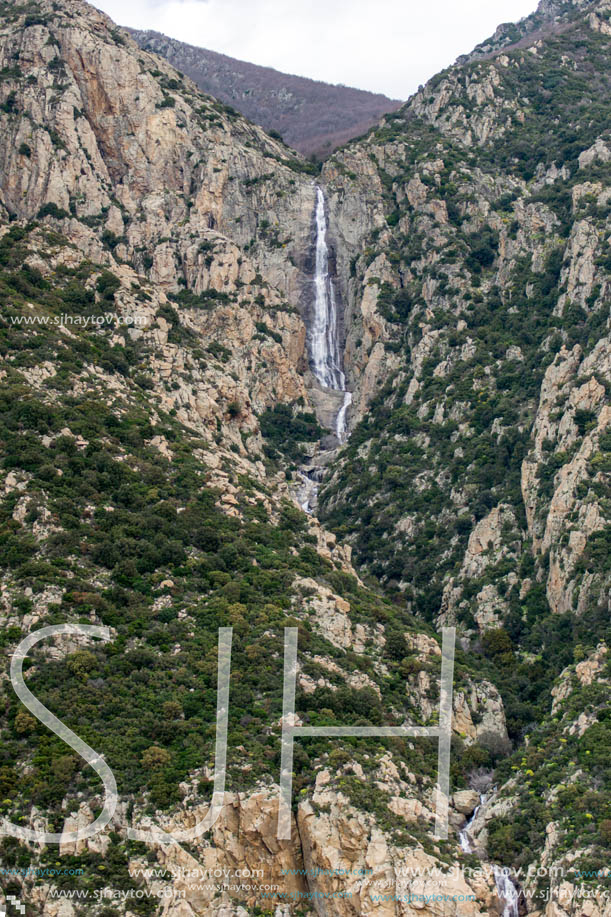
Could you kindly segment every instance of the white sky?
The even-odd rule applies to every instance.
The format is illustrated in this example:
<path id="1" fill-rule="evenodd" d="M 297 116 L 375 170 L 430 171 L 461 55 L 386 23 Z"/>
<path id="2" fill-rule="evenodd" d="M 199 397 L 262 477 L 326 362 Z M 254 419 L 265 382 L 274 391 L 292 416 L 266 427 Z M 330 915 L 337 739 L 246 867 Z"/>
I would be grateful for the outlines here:
<path id="1" fill-rule="evenodd" d="M 517 20 L 533 11 L 538 0 L 140 0 L 93 0 L 94 4 L 106 12 L 119 24 L 142 29 L 153 29 L 185 42 L 289 73 L 384 93 L 395 98 L 405 99 L 430 77 L 493 33 L 499 23 Z"/>

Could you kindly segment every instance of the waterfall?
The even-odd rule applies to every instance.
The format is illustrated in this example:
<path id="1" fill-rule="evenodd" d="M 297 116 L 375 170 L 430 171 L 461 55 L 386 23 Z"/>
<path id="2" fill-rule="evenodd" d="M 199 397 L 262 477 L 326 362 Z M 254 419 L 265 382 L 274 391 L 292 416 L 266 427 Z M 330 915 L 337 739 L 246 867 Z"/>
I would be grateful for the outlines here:
<path id="1" fill-rule="evenodd" d="M 519 893 L 511 879 L 508 869 L 494 865 L 493 869 L 495 881 L 498 893 L 505 903 L 503 913 L 503 917 L 519 917 Z"/>
<path id="2" fill-rule="evenodd" d="M 459 840 L 461 848 L 464 852 L 470 854 L 474 852 L 473 845 L 469 833 L 469 828 L 476 817 L 481 807 L 486 802 L 486 796 L 480 794 L 480 804 L 475 809 L 470 819 L 466 823 L 463 829 L 459 830 Z"/>
<path id="3" fill-rule="evenodd" d="M 318 489 L 318 483 L 314 478 L 310 477 L 302 471 L 298 471 L 298 475 L 302 482 L 298 490 L 297 494 L 300 506 L 307 514 L 312 514 L 316 504 Z"/>
<path id="4" fill-rule="evenodd" d="M 347 431 L 347 411 L 352 401 L 352 394 L 345 390 L 343 403 L 338 413 L 336 421 L 336 433 L 340 442 L 342 442 L 346 439 Z"/>
<path id="5" fill-rule="evenodd" d="M 497 892 L 504 902 L 503 917 L 519 917 L 519 891 L 511 880 L 509 868 L 492 865 Z M 469 830 L 481 807 L 487 800 L 487 795 L 480 795 L 480 803 L 475 809 L 471 817 L 459 832 L 459 840 L 461 848 L 464 852 L 470 854 L 474 852 L 473 844 L 469 834 Z"/>
<path id="6" fill-rule="evenodd" d="M 346 382 L 342 364 L 340 326 L 335 288 L 330 272 L 327 239 L 328 222 L 323 191 L 316 185 L 316 199 L 314 212 L 315 232 L 315 258 L 313 284 L 313 293 L 308 330 L 309 363 L 312 373 L 324 392 L 321 399 L 326 425 L 334 424 L 336 435 L 340 443 L 344 443 L 348 436 L 347 417 L 353 394 L 346 390 Z M 294 494 L 302 509 L 309 514 L 315 513 L 318 505 L 318 489 L 326 465 L 336 448 L 333 443 L 317 451 L 297 473 L 300 480 Z M 320 395 L 317 389 L 314 394 Z"/>
<path id="7" fill-rule="evenodd" d="M 342 367 L 337 303 L 334 286 L 329 270 L 329 255 L 327 243 L 327 220 L 323 190 L 317 185 L 315 214 L 316 236 L 313 316 L 309 331 L 310 363 L 313 374 L 322 387 L 344 393 L 344 399 L 336 417 L 335 426 L 338 439 L 342 442 L 346 438 L 347 426 L 347 412 L 353 396 L 345 389 L 345 377 Z"/>

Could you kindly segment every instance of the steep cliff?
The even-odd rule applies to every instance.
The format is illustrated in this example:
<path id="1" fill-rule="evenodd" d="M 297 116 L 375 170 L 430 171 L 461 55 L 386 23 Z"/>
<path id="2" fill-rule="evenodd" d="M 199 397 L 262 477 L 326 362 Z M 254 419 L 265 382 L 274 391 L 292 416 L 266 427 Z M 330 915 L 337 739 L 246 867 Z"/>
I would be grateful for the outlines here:
<path id="1" fill-rule="evenodd" d="M 335 154 L 324 167 L 348 313 L 347 371 L 354 388 L 352 435 L 320 492 L 321 518 L 351 544 L 362 576 L 366 570 L 419 616 L 440 623 L 458 622 L 472 650 L 503 692 L 513 741 L 530 737 L 525 762 L 521 750 L 511 761 L 520 781 L 521 800 L 489 845 L 501 862 L 541 863 L 547 816 L 537 800 L 542 786 L 524 776 L 535 768 L 550 767 L 546 793 L 577 780 L 597 813 L 570 826 L 568 820 L 547 842 L 547 865 L 553 860 L 549 845 L 569 843 L 600 865 L 610 798 L 602 788 L 607 775 L 588 755 L 581 770 L 575 753 L 552 763 L 551 748 L 564 741 L 548 719 L 554 678 L 579 654 L 609 640 L 609 388 L 610 382 L 609 281 L 609 52 L 611 8 L 607 2 L 542 3 L 536 14 L 514 27 L 502 27 L 492 40 L 434 79 L 363 141 Z M 592 726 L 593 731 L 609 754 L 607 726 Z"/>
<path id="2" fill-rule="evenodd" d="M 609 840 L 608 729 L 609 269 L 608 2 L 542 3 L 537 16 L 440 75 L 365 138 L 333 156 L 316 179 L 309 164 L 137 45 L 102 14 L 78 0 L 3 5 L 0 44 L 0 252 L 2 448 L 2 814 L 14 824 L 64 833 L 60 849 L 3 838 L 4 887 L 41 914 L 296 915 L 501 914 L 503 907 L 489 862 L 536 870 L 521 881 L 530 908 L 552 917 L 581 914 L 580 869 L 594 888 Z M 432 837 L 438 748 L 429 738 L 303 738 L 295 746 L 293 838 L 276 838 L 285 627 L 298 627 L 296 718 L 310 726 L 431 726 L 437 723 L 441 653 L 436 627 L 456 623 L 459 640 L 454 681 L 450 832 L 447 842 Z M 304 320 L 311 289 L 315 180 L 325 188 L 331 258 L 345 329 L 344 365 L 353 394 L 349 443 L 339 452 L 316 418 Z M 10 658 L 26 633 L 65 621 L 108 626 L 108 643 L 61 637 L 32 652 L 25 679 L 36 695 L 105 759 L 116 774 L 120 798 L 109 832 L 85 841 L 67 835 L 95 819 L 104 801 L 92 770 L 18 702 L 7 675 Z M 130 840 L 129 827 L 189 828 L 209 811 L 213 777 L 218 627 L 233 627 L 226 806 L 214 829 L 181 846 Z M 321 494 L 323 524 L 297 506 L 296 471 L 323 443 L 328 468 Z M 547 885 L 535 873 L 556 863 L 569 872 L 570 907 L 556 878 Z M 458 838 L 484 789 L 489 793 L 470 826 L 478 851 L 468 855 Z M 600 917 L 608 906 L 598 890 L 583 913 Z M 36 877 L 30 869 L 58 864 L 74 872 Z"/>
<path id="3" fill-rule="evenodd" d="M 536 564 L 545 561 L 547 601 L 555 613 L 570 609 L 579 584 L 582 607 L 604 593 L 594 571 L 578 569 L 589 537 L 603 528 L 596 489 L 603 481 L 587 457 L 597 455 L 608 421 L 604 380 L 608 378 L 608 177 L 610 152 L 606 138 L 606 4 L 579 6 L 562 32 L 487 61 L 467 63 L 438 76 L 364 143 L 352 146 L 325 165 L 335 226 L 343 253 L 342 276 L 351 311 L 345 359 L 354 379 L 356 416 L 366 415 L 345 455 L 346 475 L 355 474 L 356 458 L 367 474 L 358 474 L 358 493 L 350 494 L 350 479 L 327 488 L 327 513 L 349 528 L 354 518 L 369 569 L 419 602 L 423 612 L 453 618 L 460 605 L 469 613 L 460 582 L 474 579 L 502 561 L 494 552 L 473 562 L 491 540 L 500 549 L 498 526 L 514 527 L 514 557 L 532 553 L 517 549 L 527 538 Z M 384 521 L 371 545 L 371 523 L 363 530 L 361 508 Z M 495 607 L 509 609 L 504 594 L 479 602 L 489 619 Z M 419 549 L 418 530 L 427 522 L 433 528 Z M 496 584 L 493 570 L 489 570 L 481 586 Z M 578 485 L 591 496 L 575 500 Z M 447 530 L 459 516 L 462 522 L 453 533 Z M 388 538 L 391 530 L 409 537 Z"/>
<path id="4" fill-rule="evenodd" d="M 241 915 L 269 910 L 269 884 L 275 913 L 323 912 L 352 913 L 406 860 L 444 864 L 457 855 L 456 831 L 466 816 L 453 808 L 449 841 L 431 841 L 437 753 L 431 740 L 413 741 L 407 767 L 405 741 L 385 737 L 360 740 L 354 755 L 323 738 L 296 743 L 293 789 L 300 806 L 291 843 L 275 839 L 281 731 L 283 634 L 286 627 L 299 627 L 297 715 L 307 725 L 434 725 L 437 715 L 441 650 L 432 630 L 358 580 L 348 547 L 298 508 L 294 495 L 293 467 L 323 435 L 312 410 L 302 308 L 307 292 L 315 188 L 310 165 L 138 47 L 103 15 L 81 2 L 43 3 L 3 4 L 0 38 L 0 228 L 2 509 L 2 814 L 14 825 L 63 834 L 59 848 L 3 836 L 4 889 L 41 914 L 134 913 Z M 108 832 L 71 841 L 69 832 L 89 825 L 105 803 L 96 777 L 83 760 L 18 702 L 8 677 L 9 661 L 25 634 L 59 622 L 108 626 L 108 643 L 59 635 L 32 651 L 26 680 L 34 695 L 95 749 L 115 773 L 120 800 Z M 127 829 L 146 824 L 189 828 L 209 807 L 213 773 L 218 627 L 233 627 L 226 807 L 215 829 L 190 846 L 130 841 Z M 503 704 L 496 688 L 459 656 L 455 689 L 455 741 L 463 753 L 453 766 L 453 787 L 466 785 L 472 766 L 508 743 Z M 362 864 L 362 845 L 376 870 L 347 909 L 313 873 L 338 856 Z M 223 872 L 224 882 L 185 881 L 185 868 L 193 861 Z M 480 886 L 473 914 L 492 901 L 492 885 Z M 376 784 L 363 793 L 362 770 L 378 775 Z M 396 911 L 386 900 L 366 905 L 381 914 Z M 142 871 L 143 862 L 169 868 L 161 874 Z M 263 872 L 245 883 L 244 863 Z"/>

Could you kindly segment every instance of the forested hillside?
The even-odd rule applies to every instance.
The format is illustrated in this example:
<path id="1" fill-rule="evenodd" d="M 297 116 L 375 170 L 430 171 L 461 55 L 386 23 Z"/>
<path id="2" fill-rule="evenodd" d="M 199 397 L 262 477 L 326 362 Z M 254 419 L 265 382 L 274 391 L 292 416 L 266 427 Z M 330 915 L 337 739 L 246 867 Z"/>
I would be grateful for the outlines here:
<path id="1" fill-rule="evenodd" d="M 399 107 L 400 103 L 385 96 L 341 85 L 335 85 L 279 72 L 275 69 L 237 60 L 222 54 L 176 40 L 154 31 L 129 29 L 130 33 L 142 48 L 160 55 L 175 67 L 189 76 L 203 91 L 236 108 L 244 115 L 269 131 L 279 133 L 290 146 L 307 156 L 326 157 L 339 145 L 366 132 L 382 115 Z"/>

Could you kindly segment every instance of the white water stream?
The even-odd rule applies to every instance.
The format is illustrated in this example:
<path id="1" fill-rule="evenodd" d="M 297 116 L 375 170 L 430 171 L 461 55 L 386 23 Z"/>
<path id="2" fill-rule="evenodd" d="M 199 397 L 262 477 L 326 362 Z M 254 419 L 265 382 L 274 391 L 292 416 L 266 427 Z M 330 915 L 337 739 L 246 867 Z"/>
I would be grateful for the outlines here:
<path id="1" fill-rule="evenodd" d="M 504 902 L 503 917 L 519 917 L 519 892 L 511 880 L 509 869 L 493 864 L 492 868 L 498 893 Z M 487 800 L 487 795 L 480 795 L 480 803 L 475 809 L 471 817 L 462 830 L 459 831 L 459 840 L 461 848 L 465 853 L 473 853 L 474 849 L 469 830 L 481 807 Z"/>
<path id="2" fill-rule="evenodd" d="M 341 443 L 346 439 L 347 427 L 347 412 L 352 399 L 351 393 L 347 391 L 340 349 L 340 334 L 337 303 L 334 286 L 329 270 L 329 255 L 327 243 L 327 220 L 323 190 L 317 186 L 315 211 L 316 235 L 314 287 L 314 300 L 311 327 L 309 331 L 310 363 L 314 376 L 323 387 L 344 393 L 343 403 L 338 412 L 335 423 L 336 435 Z"/>
<path id="3" fill-rule="evenodd" d="M 324 195 L 321 188 L 317 186 L 315 218 L 316 224 L 316 249 L 314 287 L 315 293 L 312 324 L 310 330 L 310 364 L 314 375 L 321 386 L 344 393 L 344 399 L 336 417 L 335 426 L 338 441 L 344 442 L 347 435 L 347 412 L 352 400 L 352 394 L 345 389 L 345 376 L 342 367 L 336 298 L 332 279 L 329 272 L 329 256 L 326 238 L 327 232 L 327 221 Z M 519 893 L 512 881 L 508 869 L 493 864 L 493 872 L 498 893 L 504 902 L 503 917 L 519 917 Z M 300 493 L 301 506 L 307 512 L 311 512 L 315 506 L 318 484 L 314 477 L 299 471 L 303 483 Z M 480 795 L 480 802 L 470 819 L 459 833 L 459 839 L 462 850 L 466 853 L 473 853 L 474 849 L 469 830 L 480 808 L 487 800 L 487 795 Z"/>
<path id="4" fill-rule="evenodd" d="M 508 869 L 494 865 L 493 870 L 498 893 L 505 903 L 503 913 L 503 917 L 519 917 L 519 893 L 511 879 L 509 873 Z"/>
<path id="5" fill-rule="evenodd" d="M 347 438 L 347 412 L 352 400 L 352 394 L 345 389 L 345 376 L 342 367 L 336 296 L 329 270 L 329 256 L 326 238 L 327 232 L 327 221 L 324 195 L 321 188 L 317 186 L 315 215 L 316 227 L 316 247 L 314 284 L 315 292 L 312 324 L 309 333 L 310 363 L 313 374 L 321 386 L 344 393 L 344 399 L 336 417 L 335 426 L 337 437 L 341 444 Z M 519 917 L 519 893 L 511 880 L 509 870 L 493 864 L 493 872 L 498 893 L 504 902 L 503 917 Z M 310 514 L 315 508 L 318 488 L 316 477 L 300 470 L 299 475 L 303 483 L 298 494 L 302 508 Z M 465 853 L 473 853 L 474 849 L 469 830 L 480 808 L 487 800 L 487 795 L 481 795 L 479 804 L 459 834 L 460 846 Z"/>
<path id="6" fill-rule="evenodd" d="M 464 852 L 470 854 L 474 852 L 473 844 L 469 832 L 470 827 L 477 815 L 481 807 L 486 801 L 486 795 L 480 795 L 480 804 L 475 809 L 471 817 L 459 832 L 459 840 L 461 848 Z"/>
<path id="7" fill-rule="evenodd" d="M 352 401 L 352 394 L 346 390 L 346 381 L 342 366 L 340 325 L 334 284 L 329 269 L 329 252 L 327 242 L 327 217 L 323 190 L 317 186 L 314 217 L 316 226 L 315 249 L 314 290 L 308 339 L 310 365 L 313 375 L 322 388 L 342 394 L 343 399 L 335 417 L 334 423 L 336 436 L 340 443 L 344 443 L 348 436 L 347 421 L 348 410 Z M 319 455 L 313 463 L 298 472 L 301 482 L 297 492 L 297 497 L 303 510 L 308 513 L 316 512 L 319 483 L 322 479 L 325 461 Z M 332 404 L 339 403 L 335 399 Z"/>
<path id="8" fill-rule="evenodd" d="M 298 474 L 302 482 L 297 494 L 301 508 L 310 515 L 314 510 L 316 506 L 318 489 L 318 482 L 300 470 Z"/>

